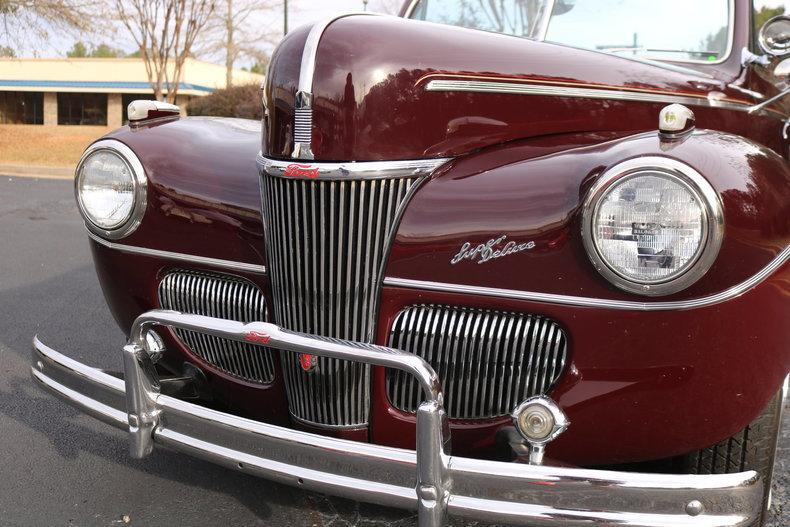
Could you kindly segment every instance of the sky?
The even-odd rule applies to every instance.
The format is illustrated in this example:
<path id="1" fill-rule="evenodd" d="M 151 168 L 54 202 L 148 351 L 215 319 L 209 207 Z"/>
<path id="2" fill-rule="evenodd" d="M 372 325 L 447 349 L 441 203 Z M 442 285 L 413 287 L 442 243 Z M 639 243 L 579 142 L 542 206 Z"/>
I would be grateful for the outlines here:
<path id="1" fill-rule="evenodd" d="M 105 43 L 129 53 L 135 51 L 135 45 L 131 38 L 125 37 L 121 31 L 114 37 L 93 37 L 89 35 L 72 35 L 52 33 L 46 43 L 35 42 L 36 51 L 29 46 L 17 50 L 18 56 L 64 56 L 77 40 L 82 40 L 94 45 Z M 305 24 L 328 17 L 334 14 L 363 11 L 363 0 L 289 0 L 289 29 L 294 29 Z M 278 9 L 257 21 L 262 26 L 271 26 L 274 31 L 278 32 L 277 36 L 281 36 L 283 22 L 281 9 Z M 368 11 L 381 11 L 382 6 L 400 7 L 400 0 L 369 0 Z"/>
<path id="2" fill-rule="evenodd" d="M 293 29 L 301 25 L 325 18 L 335 14 L 362 11 L 363 7 L 363 0 L 289 0 L 289 29 Z M 45 49 L 41 49 L 36 55 L 41 56 L 64 56 L 78 38 L 71 35 L 57 35 L 53 35 Z M 106 42 L 115 47 L 120 48 L 127 52 L 133 52 L 135 47 L 133 41 L 120 32 L 115 38 L 104 38 L 92 39 L 88 36 L 89 43 L 96 44 Z M 270 26 L 273 32 L 278 36 L 282 34 L 282 15 L 279 9 L 261 18 L 257 23 L 261 26 Z M 402 0 L 369 0 L 368 10 L 375 11 L 380 11 L 383 6 L 396 11 Z M 771 7 L 784 6 L 790 12 L 790 0 L 755 0 L 755 4 L 758 8 L 763 5 Z M 249 66 L 250 59 L 243 59 L 237 62 L 236 67 Z M 24 48 L 19 55 L 24 56 L 32 56 L 34 51 Z M 221 62 L 221 57 L 202 57 L 217 62 Z M 689 8 L 697 4 L 695 0 L 687 4 Z M 690 18 L 697 20 L 705 20 L 704 16 Z M 270 51 L 273 45 L 262 46 Z"/>

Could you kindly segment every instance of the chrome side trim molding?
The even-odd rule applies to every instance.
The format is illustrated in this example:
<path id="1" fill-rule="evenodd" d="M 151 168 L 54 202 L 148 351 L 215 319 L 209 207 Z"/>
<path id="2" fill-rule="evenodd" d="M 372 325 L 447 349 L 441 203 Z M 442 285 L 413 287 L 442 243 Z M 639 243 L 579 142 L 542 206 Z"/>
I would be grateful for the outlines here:
<path id="1" fill-rule="evenodd" d="M 763 103 L 753 106 L 745 103 L 719 99 L 708 96 L 675 95 L 658 92 L 615 90 L 617 89 L 578 87 L 550 84 L 541 84 L 484 80 L 436 79 L 429 81 L 426 86 L 426 91 L 451 92 L 465 92 L 547 96 L 644 102 L 667 104 L 680 104 L 719 108 L 741 111 L 752 113 L 762 111 L 767 104 Z"/>
<path id="2" fill-rule="evenodd" d="M 161 250 L 116 243 L 106 240 L 89 231 L 87 233 L 90 239 L 107 248 L 118 251 L 136 255 L 160 258 L 192 264 L 204 265 L 219 268 L 261 274 L 266 274 L 266 267 L 262 265 L 207 257 Z"/>
<path id="3" fill-rule="evenodd" d="M 759 284 L 790 259 L 790 246 L 788 246 L 759 272 L 743 282 L 721 292 L 703 297 L 688 300 L 647 302 L 625 301 L 534 292 L 428 281 L 391 277 L 386 277 L 383 282 L 384 286 L 398 287 L 430 291 L 476 295 L 565 305 L 634 311 L 660 311 L 694 309 L 718 304 L 741 295 Z"/>
<path id="4" fill-rule="evenodd" d="M 277 177 L 299 177 L 309 179 L 331 180 L 366 179 L 378 179 L 408 177 L 416 177 L 428 175 L 441 165 L 447 162 L 450 158 L 386 161 L 334 162 L 296 163 L 291 160 L 278 160 L 265 157 L 259 153 L 257 157 L 257 161 L 262 170 L 269 175 Z M 292 167 L 298 167 L 295 172 Z"/>
<path id="5" fill-rule="evenodd" d="M 375 13 L 361 12 L 341 14 L 326 18 L 314 24 L 309 33 L 303 49 L 301 61 L 298 88 L 296 95 L 295 106 L 294 133 L 294 148 L 291 155 L 295 159 L 302 159 L 309 160 L 315 158 L 311 149 L 312 117 L 312 88 L 316 62 L 316 57 L 319 44 L 324 32 L 333 22 L 346 17 L 360 15 L 375 15 Z"/>

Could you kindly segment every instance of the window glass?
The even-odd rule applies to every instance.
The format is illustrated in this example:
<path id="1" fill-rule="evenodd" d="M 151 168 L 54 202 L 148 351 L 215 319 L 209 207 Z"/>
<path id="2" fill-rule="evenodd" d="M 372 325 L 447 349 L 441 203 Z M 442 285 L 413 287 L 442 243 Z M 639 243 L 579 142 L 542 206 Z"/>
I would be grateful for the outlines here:
<path id="1" fill-rule="evenodd" d="M 411 18 L 512 35 L 522 37 L 537 37 L 542 30 L 540 23 L 545 20 L 551 4 L 551 0 L 421 0 L 412 13 Z"/>
<path id="2" fill-rule="evenodd" d="M 619 0 L 576 0 L 572 8 L 561 14 L 553 14 L 549 23 L 546 40 L 584 48 L 601 50 L 619 54 L 658 59 L 692 61 L 718 61 L 726 56 L 729 37 L 729 2 L 725 0 Z"/>
<path id="3" fill-rule="evenodd" d="M 57 97 L 58 103 L 58 125 L 107 125 L 107 94 L 85 93 L 58 93 Z"/>
<path id="4" fill-rule="evenodd" d="M 413 18 L 524 37 L 542 39 L 573 46 L 629 56 L 677 61 L 714 62 L 725 58 L 729 51 L 730 29 L 730 0 L 420 0 L 410 16 Z"/>
<path id="5" fill-rule="evenodd" d="M 12 92 L 0 92 L 0 124 L 43 124 L 43 93 L 39 92 Z"/>

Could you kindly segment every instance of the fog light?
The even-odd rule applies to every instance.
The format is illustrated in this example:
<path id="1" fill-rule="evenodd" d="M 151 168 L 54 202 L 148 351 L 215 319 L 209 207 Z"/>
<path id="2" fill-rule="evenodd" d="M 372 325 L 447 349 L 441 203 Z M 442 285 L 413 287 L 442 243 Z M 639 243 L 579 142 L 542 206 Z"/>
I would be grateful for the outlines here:
<path id="1" fill-rule="evenodd" d="M 537 396 L 528 399 L 521 403 L 514 411 L 512 415 L 515 426 L 530 446 L 530 464 L 541 464 L 546 445 L 560 435 L 568 427 L 569 422 L 563 411 L 549 398 L 542 396 Z"/>
<path id="2" fill-rule="evenodd" d="M 530 440 L 541 441 L 546 439 L 551 433 L 555 424 L 554 419 L 550 411 L 542 406 L 536 405 L 532 405 L 523 412 L 519 417 L 518 421 L 519 429 L 524 436 Z"/>

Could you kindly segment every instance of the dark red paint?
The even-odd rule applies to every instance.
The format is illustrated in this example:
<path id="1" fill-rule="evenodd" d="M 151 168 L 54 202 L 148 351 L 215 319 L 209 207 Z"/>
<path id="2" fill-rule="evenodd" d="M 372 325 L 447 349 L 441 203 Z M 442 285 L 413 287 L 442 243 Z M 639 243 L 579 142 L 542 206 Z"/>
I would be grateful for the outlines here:
<path id="1" fill-rule="evenodd" d="M 455 156 L 416 191 L 400 222 L 385 271 L 387 276 L 567 295 L 646 302 L 700 298 L 732 287 L 759 271 L 790 243 L 790 177 L 781 125 L 790 108 L 785 99 L 764 115 L 694 106 L 699 132 L 681 142 L 662 142 L 654 131 L 662 104 L 512 95 L 426 92 L 425 84 L 435 78 L 486 76 L 505 82 L 552 82 L 703 96 L 717 92 L 731 101 L 756 102 L 753 92 L 770 96 L 784 85 L 762 66 L 741 67 L 737 51 L 749 42 L 748 1 L 736 1 L 735 53 L 722 65 L 694 65 L 697 71 L 684 73 L 603 54 L 464 29 L 376 17 L 350 17 L 331 24 L 320 45 L 314 85 L 313 150 L 319 160 L 382 160 Z M 592 465 L 662 458 L 710 445 L 741 429 L 763 408 L 790 369 L 790 264 L 785 264 L 759 285 L 736 298 L 704 308 L 654 312 L 601 309 L 386 287 L 382 288 L 376 342 L 385 345 L 391 324 L 401 308 L 418 303 L 453 304 L 550 316 L 565 328 L 571 346 L 568 367 L 551 394 L 567 412 L 573 425 L 549 450 L 549 457 L 568 463 Z M 262 144 L 268 156 L 288 159 L 293 146 L 293 108 L 306 27 L 291 32 L 273 55 L 267 83 L 268 116 L 262 137 L 258 122 L 218 119 L 161 119 L 111 133 L 139 155 L 149 180 L 147 213 L 138 231 L 118 243 L 266 266 L 256 155 Z M 580 239 L 581 204 L 588 188 L 604 170 L 622 160 L 648 154 L 683 160 L 705 175 L 721 196 L 727 226 L 719 258 L 702 280 L 672 297 L 646 299 L 616 289 L 592 269 Z M 296 422 L 290 417 L 281 375 L 269 386 L 247 383 L 216 370 L 186 349 L 169 331 L 163 330 L 168 348 L 163 364 L 176 373 L 186 360 L 204 369 L 217 406 L 264 421 L 359 440 L 412 448 L 415 418 L 392 407 L 387 400 L 383 368 L 374 368 L 370 428 L 333 432 Z M 188 265 L 159 258 L 120 253 L 91 241 L 96 268 L 112 313 L 126 332 L 137 315 L 158 306 L 157 287 L 164 273 Z M 454 452 L 485 457 L 492 453 L 496 430 L 511 421 L 506 418 L 452 423 Z M 503 235 L 518 243 L 534 241 L 536 247 L 481 264 L 465 261 L 448 265 L 465 242 L 478 243 Z M 296 159 L 287 172 L 290 177 L 320 177 L 313 164 Z M 271 305 L 271 288 L 264 274 L 234 272 L 259 286 Z M 248 337 L 264 345 L 270 336 L 256 333 Z M 191 263 L 190 268 L 229 272 Z"/>
<path id="2" fill-rule="evenodd" d="M 601 87 L 623 91 L 710 97 L 747 104 L 759 102 L 754 89 L 768 97 L 778 92 L 775 84 L 758 85 L 739 78 L 740 70 L 731 70 L 746 41 L 742 31 L 736 32 L 735 50 L 726 64 L 716 67 L 703 65 L 683 72 L 612 55 L 508 36 L 430 23 L 379 17 L 347 17 L 332 23 L 325 32 L 318 50 L 313 88 L 313 152 L 318 160 L 379 160 L 453 156 L 516 139 L 575 132 L 636 132 L 656 129 L 661 103 L 508 94 L 425 91 L 428 80 L 481 78 L 515 83 L 545 83 L 578 87 Z M 698 126 L 744 136 L 782 153 L 785 144 L 781 138 L 782 116 L 787 114 L 790 102 L 784 101 L 772 107 L 769 114 L 745 116 L 743 111 L 694 105 Z M 279 110 L 269 118 L 264 152 L 275 157 L 289 157 L 293 147 L 289 135 L 281 132 L 292 127 L 293 113 L 279 108 L 292 105 L 299 73 L 297 68 L 286 72 L 278 66 L 269 77 L 269 106 Z M 278 49 L 275 54 L 278 64 L 301 61 L 301 49 L 290 45 Z M 748 24 L 748 13 L 736 23 Z"/>

